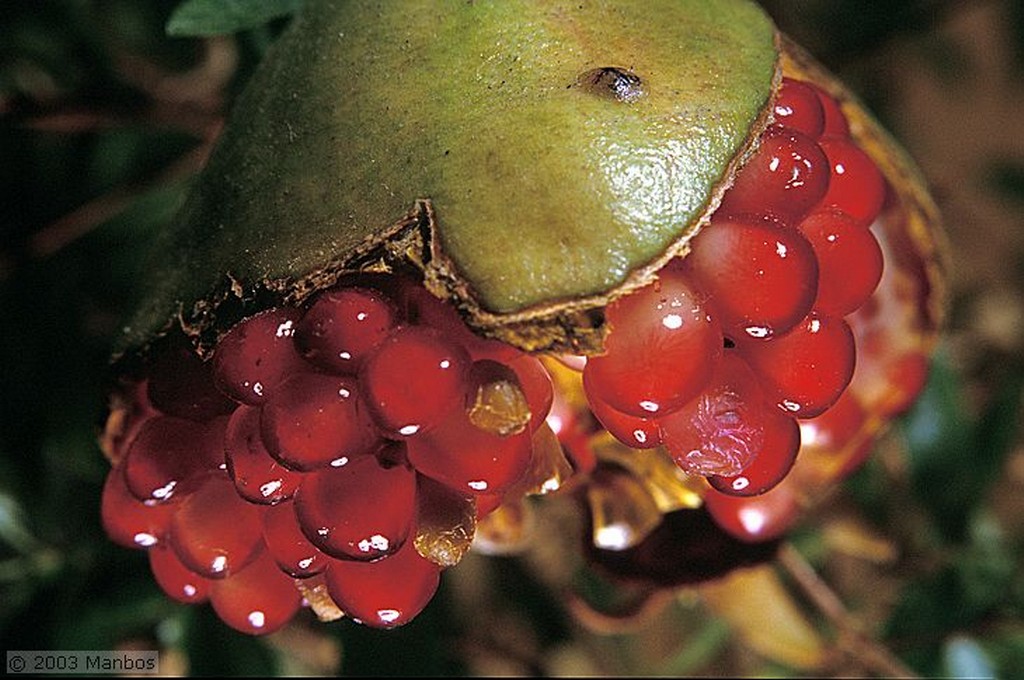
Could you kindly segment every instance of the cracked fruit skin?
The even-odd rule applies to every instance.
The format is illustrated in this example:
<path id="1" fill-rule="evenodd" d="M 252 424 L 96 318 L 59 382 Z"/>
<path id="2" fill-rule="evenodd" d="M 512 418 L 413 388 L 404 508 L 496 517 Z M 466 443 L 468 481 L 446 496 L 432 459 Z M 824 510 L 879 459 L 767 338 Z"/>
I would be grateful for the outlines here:
<path id="1" fill-rule="evenodd" d="M 859 464 L 885 421 L 914 399 L 943 314 L 942 261 L 934 207 L 904 155 L 834 80 L 774 29 L 756 6 L 737 0 L 630 3 L 333 3 L 310 0 L 250 82 L 202 179 L 157 248 L 151 286 L 120 347 L 121 383 L 101 442 L 113 465 L 102 503 L 103 526 L 123 546 L 150 550 L 153 575 L 170 597 L 186 603 L 207 600 L 226 624 L 253 635 L 275 631 L 307 604 L 323 621 L 344 617 L 382 629 L 404 624 L 428 604 L 445 570 L 473 546 L 498 550 L 525 537 L 525 496 L 557 492 L 568 479 L 590 505 L 596 567 L 659 587 L 702 579 L 770 556 L 771 546 L 815 495 Z M 726 548 L 687 571 L 649 553 L 685 554 L 710 530 Z M 816 449 L 832 457 L 827 466 L 799 453 Z M 856 281 L 842 271 L 854 260 L 866 271 Z"/>

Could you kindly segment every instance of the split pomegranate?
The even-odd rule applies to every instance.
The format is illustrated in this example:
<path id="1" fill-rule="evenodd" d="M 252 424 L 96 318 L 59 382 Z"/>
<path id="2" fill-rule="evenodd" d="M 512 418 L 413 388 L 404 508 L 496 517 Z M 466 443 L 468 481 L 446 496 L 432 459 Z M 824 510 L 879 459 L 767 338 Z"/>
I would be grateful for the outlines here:
<path id="1" fill-rule="evenodd" d="M 555 363 L 470 330 L 454 307 L 432 294 L 440 287 L 414 267 L 365 265 L 369 271 L 337 271 L 298 296 L 279 295 L 272 306 L 254 303 L 210 343 L 190 344 L 183 334 L 156 344 L 119 397 L 125 422 L 110 421 L 112 467 L 102 496 L 102 521 L 112 540 L 127 547 L 147 549 L 154 578 L 169 597 L 188 605 L 209 601 L 226 624 L 244 633 L 263 634 L 284 626 L 302 607 L 303 584 L 316 582 L 350 619 L 387 629 L 412 620 L 434 596 L 442 570 L 456 563 L 488 518 L 514 515 L 522 494 L 554 492 L 570 474 L 586 483 L 600 483 L 601 453 L 595 443 L 602 435 L 636 456 L 664 456 L 672 473 L 658 484 L 703 477 L 701 522 L 715 521 L 730 546 L 773 540 L 785 532 L 799 512 L 803 486 L 820 482 L 813 458 L 837 449 L 831 480 L 863 461 L 868 407 L 848 391 L 861 363 L 868 374 L 889 357 L 876 339 L 885 333 L 874 305 L 890 256 L 877 227 L 891 190 L 883 173 L 853 135 L 839 102 L 811 81 L 785 77 L 771 107 L 771 116 L 701 231 L 644 283 L 610 297 L 600 316 L 604 331 L 602 347 Z M 913 398 L 917 383 L 885 412 L 886 417 Z"/>

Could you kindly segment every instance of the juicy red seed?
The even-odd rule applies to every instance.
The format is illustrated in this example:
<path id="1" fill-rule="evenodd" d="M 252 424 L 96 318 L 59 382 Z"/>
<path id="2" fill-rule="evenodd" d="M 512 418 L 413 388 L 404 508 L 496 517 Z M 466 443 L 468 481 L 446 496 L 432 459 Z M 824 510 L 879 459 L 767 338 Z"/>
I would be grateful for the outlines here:
<path id="1" fill-rule="evenodd" d="M 820 144 L 827 157 L 831 172 L 828 190 L 821 202 L 821 206 L 838 208 L 863 225 L 870 225 L 876 218 L 882 209 L 886 192 L 885 179 L 871 158 L 848 138 L 834 137 L 822 137 Z"/>
<path id="2" fill-rule="evenodd" d="M 356 621 L 375 628 L 393 628 L 411 621 L 426 607 L 439 585 L 440 573 L 438 566 L 419 555 L 411 541 L 400 550 L 384 559 L 369 563 L 332 559 L 325 576 L 329 593 L 343 611 Z"/>
<path id="3" fill-rule="evenodd" d="M 101 518 L 102 524 L 109 538 L 119 545 L 130 548 L 148 548 L 162 542 L 174 511 L 174 504 L 166 503 L 154 503 L 146 504 L 138 500 L 129 490 L 125 481 L 123 466 L 118 466 L 109 471 L 101 494 Z"/>
<path id="4" fill-rule="evenodd" d="M 855 346 L 853 334 L 843 319 L 813 312 L 800 325 L 785 336 L 763 343 L 748 342 L 738 347 L 763 381 L 767 392 L 781 408 L 801 418 L 811 418 L 821 414 L 836 402 L 851 380 L 855 364 Z"/>
<path id="5" fill-rule="evenodd" d="M 397 322 L 397 311 L 393 303 L 381 292 L 368 288 L 353 287 L 331 290 L 321 294 L 296 326 L 294 340 L 300 352 L 306 359 L 323 368 L 342 373 L 355 373 L 364 357 L 391 332 Z"/>
<path id="6" fill-rule="evenodd" d="M 265 509 L 262 518 L 262 526 L 265 543 L 269 552 L 280 568 L 286 573 L 297 578 L 305 578 L 320 573 L 326 568 L 329 558 L 309 542 L 303 533 L 297 519 L 294 502 L 283 502 Z"/>
<path id="7" fill-rule="evenodd" d="M 148 553 L 150 568 L 155 580 L 160 587 L 168 596 L 177 601 L 186 604 L 196 604 L 205 602 L 208 598 L 213 581 L 196 574 L 187 568 L 170 548 L 160 545 L 152 548 Z"/>
<path id="8" fill-rule="evenodd" d="M 799 515 L 800 507 L 794 490 L 789 482 L 792 476 L 787 476 L 782 482 L 766 492 L 756 496 L 737 496 L 725 494 L 713 489 L 707 489 L 704 498 L 704 506 L 715 522 L 727 533 L 744 542 L 755 543 L 772 540 L 781 536 L 792 527 Z"/>
<path id="9" fill-rule="evenodd" d="M 805 82 L 789 78 L 784 78 L 774 107 L 775 121 L 779 124 L 789 129 L 795 129 L 812 138 L 816 139 L 823 133 L 825 125 L 825 112 L 816 88 Z"/>
<path id="10" fill-rule="evenodd" d="M 182 563 L 194 572 L 209 578 L 223 578 L 240 570 L 255 556 L 262 545 L 259 509 L 238 496 L 230 479 L 224 473 L 209 475 L 198 488 L 181 502 L 171 521 L 168 533 L 168 542 Z"/>
<path id="11" fill-rule="evenodd" d="M 849 136 L 850 132 L 848 121 L 839 104 L 835 99 L 823 91 L 819 88 L 815 87 L 821 103 L 824 116 L 824 128 L 822 134 L 824 136 L 829 135 L 843 137 Z"/>
<path id="12" fill-rule="evenodd" d="M 232 328 L 219 342 L 213 356 L 213 367 L 215 382 L 224 393 L 239 402 L 254 405 L 260 405 L 281 381 L 290 375 L 306 368 L 306 364 L 298 353 L 293 341 L 294 330 L 302 315 L 299 310 L 288 308 L 275 308 L 246 319 Z"/>
<path id="13" fill-rule="evenodd" d="M 825 196 L 830 183 L 829 162 L 821 147 L 811 138 L 798 131 L 772 126 L 762 135 L 758 149 L 736 176 L 734 184 L 723 197 L 720 211 L 725 215 L 741 215 L 768 216 L 780 218 L 789 224 L 794 224 Z"/>
<path id="14" fill-rule="evenodd" d="M 668 266 L 661 271 L 657 281 L 611 303 L 605 313 L 609 331 L 605 343 L 606 354 L 588 359 L 583 372 L 587 394 L 628 415 L 646 417 L 671 411 L 683 405 L 706 384 L 722 351 L 722 334 L 718 323 L 687 276 L 675 266 Z"/>
<path id="15" fill-rule="evenodd" d="M 250 502 L 265 504 L 277 503 L 292 496 L 301 480 L 301 475 L 286 468 L 269 454 L 263 442 L 260 423 L 260 408 L 242 405 L 236 409 L 229 422 L 225 439 L 225 456 L 228 469 L 239 495 Z"/>
<path id="16" fill-rule="evenodd" d="M 400 466 L 382 468 L 374 456 L 356 458 L 339 468 L 331 468 L 308 474 L 296 494 L 294 502 L 299 523 L 305 536 L 319 549 L 331 556 L 361 560 L 372 560 L 395 552 L 405 541 L 411 530 L 416 511 L 416 485 L 414 471 Z"/>
<path id="17" fill-rule="evenodd" d="M 158 354 L 148 371 L 148 397 L 153 406 L 164 414 L 200 421 L 208 420 L 218 416 L 230 414 L 235 404 L 214 385 L 210 366 L 203 363 L 191 348 L 184 345 L 184 341 L 178 341 Z"/>
<path id="18" fill-rule="evenodd" d="M 406 437 L 429 430 L 441 419 L 446 411 L 462 399 L 465 386 L 465 374 L 471 361 L 465 349 L 438 330 L 427 326 L 407 326 L 398 329 L 383 342 L 366 359 L 360 373 L 360 381 L 367 401 L 379 426 L 388 434 Z"/>
<path id="19" fill-rule="evenodd" d="M 833 406 L 817 417 L 801 420 L 799 424 L 802 442 L 808 448 L 836 451 L 844 447 L 856 437 L 865 424 L 867 416 L 854 395 L 846 390 Z"/>
<path id="20" fill-rule="evenodd" d="M 756 458 L 737 476 L 712 476 L 707 479 L 712 487 L 725 494 L 740 496 L 752 496 L 762 494 L 780 483 L 792 468 L 799 450 L 801 430 L 794 419 L 775 409 L 767 409 L 765 415 L 765 426 L 764 439 Z"/>
<path id="21" fill-rule="evenodd" d="M 884 264 L 881 247 L 871 231 L 858 224 L 844 213 L 834 210 L 826 210 L 812 213 L 799 224 L 799 229 L 811 244 L 817 258 L 819 272 L 817 293 L 814 308 L 822 312 L 837 316 L 844 316 L 854 311 L 868 300 L 881 279 Z"/>
<path id="22" fill-rule="evenodd" d="M 223 440 L 227 418 L 219 418 L 207 424 L 169 416 L 158 416 L 146 422 L 133 442 L 125 459 L 125 480 L 130 491 L 137 499 L 161 502 L 189 493 L 194 487 L 194 482 L 206 473 L 217 470 L 224 463 Z"/>
<path id="23" fill-rule="evenodd" d="M 378 446 L 380 439 L 360 397 L 359 385 L 354 377 L 300 373 L 283 382 L 262 407 L 261 426 L 263 441 L 271 455 L 291 469 L 307 471 L 332 465 L 338 468 L 352 458 L 369 454 Z"/>
<path id="24" fill-rule="evenodd" d="M 502 493 L 513 485 L 524 473 L 529 465 L 532 452 L 531 432 L 527 429 L 508 436 L 502 436 L 480 429 L 470 421 L 465 409 L 458 407 L 452 409 L 437 427 L 423 436 L 410 439 L 407 443 L 409 462 L 420 472 L 458 491 L 474 494 L 489 494 Z"/>
<path id="25" fill-rule="evenodd" d="M 530 408 L 531 414 L 530 428 L 534 431 L 544 424 L 553 402 L 553 384 L 550 376 L 540 360 L 536 357 L 525 354 L 521 354 L 509 361 L 508 365 L 514 371 L 520 382 Z"/>
<path id="26" fill-rule="evenodd" d="M 629 415 L 615 409 L 598 399 L 590 396 L 589 404 L 594 416 L 608 432 L 625 445 L 637 449 L 649 449 L 659 447 L 662 442 L 661 431 L 655 419 Z"/>
<path id="27" fill-rule="evenodd" d="M 719 219 L 712 222 L 691 241 L 692 251 L 684 260 L 684 265 L 693 275 L 698 284 L 710 297 L 708 308 L 719 315 L 724 333 L 734 339 L 745 337 L 764 339 L 783 334 L 801 321 L 810 310 L 817 290 L 818 266 L 812 247 L 797 230 L 774 222 L 733 219 Z M 636 379 L 646 379 L 642 372 Z"/>
<path id="28" fill-rule="evenodd" d="M 725 354 L 707 387 L 691 401 L 675 412 L 658 419 L 666 449 L 681 469 L 692 474 L 733 476 L 742 472 L 754 459 L 762 447 L 765 437 L 766 404 L 753 372 L 732 350 Z"/>
<path id="29" fill-rule="evenodd" d="M 301 597 L 292 579 L 281 571 L 270 556 L 264 551 L 260 551 L 252 562 L 241 571 L 213 584 L 210 593 L 210 601 L 215 611 L 224 623 L 241 632 L 254 635 L 271 633 L 288 623 L 301 606 Z"/>

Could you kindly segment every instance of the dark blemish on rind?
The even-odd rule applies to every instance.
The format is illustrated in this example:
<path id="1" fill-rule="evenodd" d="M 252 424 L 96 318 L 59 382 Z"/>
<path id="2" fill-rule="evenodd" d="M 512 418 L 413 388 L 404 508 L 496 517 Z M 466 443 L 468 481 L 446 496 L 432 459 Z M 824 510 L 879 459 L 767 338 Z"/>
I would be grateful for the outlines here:
<path id="1" fill-rule="evenodd" d="M 579 75 L 575 84 L 592 94 L 626 103 L 631 103 L 643 97 L 646 93 L 643 83 L 639 76 L 627 69 L 616 67 L 601 67 L 584 72 Z"/>

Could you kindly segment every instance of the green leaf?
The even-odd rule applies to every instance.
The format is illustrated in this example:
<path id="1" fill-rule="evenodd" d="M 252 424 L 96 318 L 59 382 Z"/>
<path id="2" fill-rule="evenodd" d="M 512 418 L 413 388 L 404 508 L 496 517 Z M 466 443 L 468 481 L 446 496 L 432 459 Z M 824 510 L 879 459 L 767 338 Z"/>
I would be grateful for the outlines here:
<path id="1" fill-rule="evenodd" d="M 210 36 L 234 33 L 260 26 L 275 18 L 292 14 L 299 8 L 302 0 L 187 0 L 176 8 L 165 27 L 168 35 L 179 37 Z"/>

